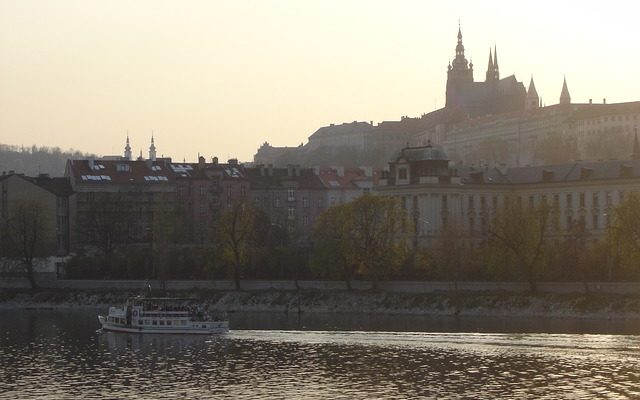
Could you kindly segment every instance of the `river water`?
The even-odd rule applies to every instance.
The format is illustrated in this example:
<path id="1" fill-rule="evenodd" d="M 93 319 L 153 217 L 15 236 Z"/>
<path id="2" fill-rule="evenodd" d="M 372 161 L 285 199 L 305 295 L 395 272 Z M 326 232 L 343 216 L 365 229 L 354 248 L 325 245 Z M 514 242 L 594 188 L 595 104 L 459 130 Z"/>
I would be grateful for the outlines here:
<path id="1" fill-rule="evenodd" d="M 468 319 L 413 317 L 373 317 L 362 315 L 331 315 L 231 314 L 230 334 L 219 336 L 142 335 L 114 333 L 97 334 L 96 310 L 52 311 L 1 310 L 0 315 L 0 398 L 21 399 L 111 398 L 116 399 L 202 398 L 239 399 L 381 399 L 446 398 L 463 399 L 546 398 L 551 399 L 640 398 L 640 322 L 502 319 Z"/>

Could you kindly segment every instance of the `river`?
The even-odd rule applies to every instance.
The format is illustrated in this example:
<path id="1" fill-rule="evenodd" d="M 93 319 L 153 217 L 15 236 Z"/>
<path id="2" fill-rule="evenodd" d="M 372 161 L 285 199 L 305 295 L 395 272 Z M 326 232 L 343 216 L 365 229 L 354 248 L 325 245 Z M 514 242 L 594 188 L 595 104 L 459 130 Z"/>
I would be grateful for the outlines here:
<path id="1" fill-rule="evenodd" d="M 640 322 L 506 319 L 471 319 L 415 317 L 374 317 L 363 315 L 337 315 L 231 314 L 232 332 L 221 336 L 139 335 L 109 333 L 97 334 L 96 309 L 62 311 L 0 310 L 0 398 L 15 399 L 117 398 L 124 399 L 197 398 L 262 399 L 356 399 L 473 398 L 482 399 L 527 398 L 570 399 L 617 398 L 640 398 Z"/>

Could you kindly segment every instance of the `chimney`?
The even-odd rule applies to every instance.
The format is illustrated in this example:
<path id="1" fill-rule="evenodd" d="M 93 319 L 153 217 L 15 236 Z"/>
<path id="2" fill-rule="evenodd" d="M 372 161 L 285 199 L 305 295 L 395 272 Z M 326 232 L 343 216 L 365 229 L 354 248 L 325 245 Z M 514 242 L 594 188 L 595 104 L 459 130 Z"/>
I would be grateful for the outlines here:
<path id="1" fill-rule="evenodd" d="M 366 167 L 360 167 L 360 168 L 363 172 L 365 177 L 370 177 L 374 174 L 372 174 L 373 168 L 369 166 L 364 166 Z"/>
<path id="2" fill-rule="evenodd" d="M 589 104 L 593 104 L 593 103 L 592 99 L 589 99 Z"/>
<path id="3" fill-rule="evenodd" d="M 228 162 L 229 165 L 238 165 L 238 161 L 237 158 L 231 158 L 233 159 L 229 159 Z"/>
<path id="4" fill-rule="evenodd" d="M 203 156 L 199 156 L 198 159 L 198 168 L 200 169 L 204 169 L 205 167 L 205 158 Z"/>
<path id="5" fill-rule="evenodd" d="M 337 175 L 341 177 L 344 176 L 344 166 L 337 166 L 339 167 L 335 167 L 335 168 Z"/>
<path id="6" fill-rule="evenodd" d="M 218 163 L 218 157 L 215 157 L 215 155 L 212 159 L 212 163 L 213 165 L 217 165 Z"/>
<path id="7" fill-rule="evenodd" d="M 603 98 L 603 104 L 606 104 L 606 98 Z"/>
<path id="8" fill-rule="evenodd" d="M 94 169 L 95 163 L 93 158 L 89 158 L 88 161 L 88 163 L 89 169 L 93 171 Z"/>

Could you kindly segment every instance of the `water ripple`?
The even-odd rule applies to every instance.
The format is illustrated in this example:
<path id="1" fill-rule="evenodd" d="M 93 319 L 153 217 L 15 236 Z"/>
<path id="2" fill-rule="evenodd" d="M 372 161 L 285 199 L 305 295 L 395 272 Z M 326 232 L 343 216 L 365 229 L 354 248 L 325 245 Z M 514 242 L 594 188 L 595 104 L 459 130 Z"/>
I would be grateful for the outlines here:
<path id="1" fill-rule="evenodd" d="M 88 315 L 12 314 L 0 316 L 7 322 L 0 329 L 0 398 L 41 399 L 79 398 L 149 399 L 216 398 L 252 399 L 279 398 L 329 399 L 476 398 L 545 398 L 549 399 L 640 398 L 640 335 L 497 333 L 338 331 L 236 330 L 227 335 L 214 337 L 193 336 L 106 334 L 95 336 L 95 317 Z"/>

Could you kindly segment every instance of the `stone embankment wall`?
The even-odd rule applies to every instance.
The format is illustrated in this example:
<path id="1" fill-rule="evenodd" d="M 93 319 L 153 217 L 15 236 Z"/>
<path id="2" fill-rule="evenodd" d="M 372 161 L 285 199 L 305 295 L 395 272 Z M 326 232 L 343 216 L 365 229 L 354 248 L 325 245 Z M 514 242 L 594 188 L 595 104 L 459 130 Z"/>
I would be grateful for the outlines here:
<path id="1" fill-rule="evenodd" d="M 349 292 L 344 282 L 326 281 L 299 281 L 297 286 L 295 281 L 242 281 L 242 290 L 236 291 L 233 281 L 168 281 L 163 295 L 198 299 L 199 304 L 213 309 L 231 312 L 338 313 L 356 313 L 410 315 L 521 317 L 529 318 L 546 317 L 592 319 L 620 319 L 640 321 L 640 283 L 589 283 L 587 293 L 583 283 L 540 283 L 537 293 L 530 293 L 525 283 L 461 282 L 456 286 L 449 282 L 381 282 L 374 291 L 370 282 L 354 282 Z M 128 297 L 140 294 L 147 281 L 56 280 L 40 281 L 41 291 L 26 290 L 28 283 L 22 280 L 0 281 L 0 309 L 51 309 L 85 307 L 106 309 L 111 305 L 123 304 Z M 153 281 L 149 285 L 155 289 L 161 289 L 161 283 Z"/>
<path id="2" fill-rule="evenodd" d="M 46 289 L 103 290 L 142 290 L 148 283 L 154 289 L 162 288 L 171 291 L 206 290 L 231 291 L 235 290 L 235 285 L 233 281 L 225 280 L 206 281 L 202 280 L 172 280 L 164 282 L 156 281 L 130 280 L 39 280 L 39 287 Z M 529 291 L 528 283 L 521 282 L 460 282 L 456 283 L 447 281 L 386 281 L 377 283 L 377 289 L 382 292 L 397 293 L 423 293 L 480 292 L 525 293 Z M 590 282 L 586 284 L 581 282 L 540 282 L 536 292 L 543 293 L 568 294 L 575 293 L 594 293 L 631 295 L 640 294 L 640 282 Z M 322 290 L 333 291 L 348 290 L 345 281 L 306 281 L 272 280 L 248 280 L 241 282 L 241 289 L 245 291 L 254 291 L 277 290 L 286 291 L 309 290 Z M 24 279 L 0 279 L 0 288 L 29 288 L 28 282 Z M 354 291 L 373 290 L 373 282 L 365 281 L 354 281 L 351 286 Z"/>

